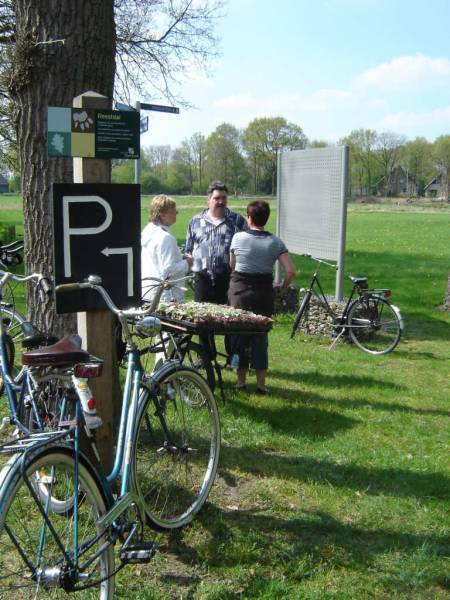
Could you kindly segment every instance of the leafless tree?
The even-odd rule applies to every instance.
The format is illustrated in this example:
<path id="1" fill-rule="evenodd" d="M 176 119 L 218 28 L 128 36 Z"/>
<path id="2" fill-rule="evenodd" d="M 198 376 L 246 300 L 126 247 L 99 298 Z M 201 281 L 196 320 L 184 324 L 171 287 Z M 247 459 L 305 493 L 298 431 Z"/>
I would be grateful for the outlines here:
<path id="1" fill-rule="evenodd" d="M 71 106 L 73 97 L 92 89 L 112 99 L 115 87 L 122 98 L 151 85 L 153 92 L 173 100 L 178 92 L 175 83 L 193 67 L 205 66 L 208 59 L 216 55 L 215 21 L 221 14 L 222 0 L 110 0 L 0 0 L 0 140 L 8 146 L 17 136 L 24 202 L 26 261 L 29 270 L 52 270 L 53 258 L 50 206 L 50 191 L 52 182 L 72 182 L 72 160 L 60 158 L 48 159 L 46 146 L 47 106 Z M 59 328 L 51 303 L 35 304 L 31 301 L 31 315 L 39 326 Z"/>
<path id="2" fill-rule="evenodd" d="M 186 103 L 177 92 L 181 79 L 195 69 L 204 69 L 217 54 L 217 39 L 214 26 L 215 22 L 223 13 L 223 4 L 221 0 L 115 0 L 115 14 L 117 45 L 117 62 L 116 89 L 119 96 L 128 100 L 131 90 L 150 91 L 171 100 Z"/>
<path id="3" fill-rule="evenodd" d="M 377 156 L 383 171 L 385 192 L 387 196 L 392 195 L 394 181 L 395 171 L 400 164 L 402 148 L 406 142 L 406 138 L 398 134 L 391 132 L 383 132 L 378 135 L 377 139 L 378 151 Z"/>

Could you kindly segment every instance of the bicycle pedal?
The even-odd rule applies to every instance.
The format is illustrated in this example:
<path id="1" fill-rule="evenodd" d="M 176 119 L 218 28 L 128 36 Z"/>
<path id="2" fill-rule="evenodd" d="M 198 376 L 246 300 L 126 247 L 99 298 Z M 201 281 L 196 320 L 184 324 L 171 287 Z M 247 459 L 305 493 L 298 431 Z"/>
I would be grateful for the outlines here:
<path id="1" fill-rule="evenodd" d="M 144 563 L 149 563 L 153 557 L 156 551 L 156 542 L 142 542 L 126 548 L 120 550 L 120 558 L 122 562 L 127 564 Z"/>

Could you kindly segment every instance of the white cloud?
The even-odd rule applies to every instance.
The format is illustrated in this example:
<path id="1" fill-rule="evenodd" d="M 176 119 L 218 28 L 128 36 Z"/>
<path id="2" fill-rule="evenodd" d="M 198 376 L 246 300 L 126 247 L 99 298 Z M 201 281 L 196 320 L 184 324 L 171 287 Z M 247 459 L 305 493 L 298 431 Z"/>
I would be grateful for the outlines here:
<path id="1" fill-rule="evenodd" d="M 450 60 L 445 58 L 432 58 L 419 53 L 413 56 L 400 56 L 388 62 L 369 69 L 357 76 L 354 81 L 354 85 L 359 86 L 376 88 L 382 91 L 409 91 L 427 90 L 449 86 L 450 72 Z"/>
<path id="2" fill-rule="evenodd" d="M 342 90 L 325 88 L 311 94 L 291 93 L 277 93 L 269 94 L 263 97 L 253 95 L 249 93 L 243 93 L 229 96 L 217 101 L 214 105 L 216 108 L 247 112 L 252 111 L 255 116 L 266 115 L 287 115 L 300 112 L 324 112 L 331 109 L 337 102 L 348 99 L 351 95 L 350 93 Z"/>
<path id="3" fill-rule="evenodd" d="M 419 131 L 428 138 L 430 134 L 434 135 L 437 130 L 444 134 L 450 130 L 450 106 L 444 106 L 431 111 L 422 113 L 413 111 L 407 112 L 398 112 L 385 115 L 378 124 L 378 129 L 391 130 L 406 133 L 413 131 Z"/>

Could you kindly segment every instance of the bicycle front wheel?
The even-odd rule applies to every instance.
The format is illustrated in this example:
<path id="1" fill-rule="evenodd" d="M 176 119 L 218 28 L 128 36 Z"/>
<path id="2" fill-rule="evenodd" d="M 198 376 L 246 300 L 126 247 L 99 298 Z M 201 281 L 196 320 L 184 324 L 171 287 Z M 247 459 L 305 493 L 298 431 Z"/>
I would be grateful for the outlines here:
<path id="1" fill-rule="evenodd" d="M 293 338 L 296 332 L 300 326 L 305 313 L 309 306 L 310 300 L 312 295 L 310 291 L 307 291 L 304 296 L 299 309 L 295 317 L 291 333 L 291 339 Z"/>
<path id="2" fill-rule="evenodd" d="M 347 320 L 350 338 L 359 348 L 368 353 L 375 355 L 382 355 L 391 352 L 397 345 L 401 336 L 401 328 L 400 319 L 390 303 L 382 297 L 376 296 L 367 296 L 356 299 L 350 307 Z"/>
<path id="3" fill-rule="evenodd" d="M 0 474 L 0 599 L 11 600 L 27 598 L 67 598 L 68 592 L 83 590 L 83 599 L 111 600 L 114 593 L 114 560 L 112 544 L 107 544 L 107 534 L 99 529 L 98 520 L 106 511 L 105 502 L 98 484 L 84 465 L 80 462 L 78 490 L 74 490 L 74 460 L 71 454 L 53 449 L 31 458 L 25 470 L 28 486 L 22 475 L 18 460 L 12 468 L 10 462 Z M 79 501 L 77 523 L 73 513 L 61 515 L 52 511 L 45 499 L 34 492 L 33 480 L 43 472 L 48 474 L 48 484 L 59 498 L 72 498 L 81 493 L 83 501 Z"/>
<path id="4" fill-rule="evenodd" d="M 144 501 L 148 524 L 156 529 L 172 529 L 181 527 L 190 522 L 205 502 L 215 478 L 218 463 L 220 446 L 220 427 L 217 406 L 213 395 L 205 380 L 194 370 L 176 366 L 157 382 L 154 393 L 145 390 L 141 397 L 137 432 L 134 449 L 134 473 L 136 489 Z"/>

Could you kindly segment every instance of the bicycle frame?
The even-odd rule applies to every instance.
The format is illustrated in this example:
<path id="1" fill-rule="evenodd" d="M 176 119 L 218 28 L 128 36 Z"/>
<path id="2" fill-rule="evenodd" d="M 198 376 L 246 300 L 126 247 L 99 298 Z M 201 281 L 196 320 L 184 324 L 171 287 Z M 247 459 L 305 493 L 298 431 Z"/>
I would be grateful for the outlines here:
<path id="1" fill-rule="evenodd" d="M 109 475 L 105 473 L 99 460 L 93 465 L 98 475 L 112 497 L 111 484 L 121 476 L 121 485 L 118 497 L 113 503 L 110 509 L 99 521 L 100 527 L 107 527 L 114 524 L 118 517 L 126 511 L 132 504 L 136 505 L 143 516 L 145 512 L 141 498 L 134 490 L 131 470 L 133 442 L 137 423 L 140 390 L 145 386 L 151 393 L 154 388 L 154 377 L 144 375 L 139 351 L 128 326 L 127 319 L 134 316 L 147 316 L 154 308 L 154 302 L 148 310 L 135 310 L 121 311 L 114 306 L 109 296 L 99 283 L 98 278 L 92 276 L 85 284 L 66 284 L 56 288 L 61 291 L 69 291 L 86 287 L 97 290 L 101 294 L 107 305 L 117 316 L 122 326 L 122 330 L 127 343 L 127 367 L 117 441 L 117 448 L 113 466 Z M 163 374 L 165 370 L 173 368 L 173 361 L 166 361 L 157 371 L 158 376 Z M 161 414 L 157 414 L 167 434 L 168 431 Z M 77 454 L 76 461 L 80 460 Z"/>
<path id="2" fill-rule="evenodd" d="M 357 285 L 353 284 L 352 290 L 344 308 L 342 313 L 337 313 L 331 306 L 326 296 L 318 277 L 318 270 L 316 270 L 313 275 L 310 285 L 307 289 L 307 292 L 310 292 L 325 308 L 328 313 L 333 319 L 334 324 L 337 326 L 347 327 L 347 324 L 345 323 L 346 317 L 349 307 L 353 300 L 357 289 Z M 319 289 L 320 295 L 315 291 L 314 286 L 316 285 Z"/>
<path id="3" fill-rule="evenodd" d="M 139 403 L 139 393 L 143 385 L 149 389 L 153 390 L 153 379 L 144 376 L 137 349 L 131 346 L 128 351 L 128 362 L 121 414 L 116 457 L 110 474 L 106 475 L 98 458 L 92 436 L 85 430 L 80 401 L 78 397 L 75 406 L 75 424 L 65 431 L 32 433 L 27 437 L 18 439 L 11 443 L 11 450 L 21 444 L 26 448 L 24 453 L 17 455 L 18 461 L 17 466 L 42 517 L 40 536 L 41 540 L 36 557 L 36 563 L 28 568 L 39 570 L 39 565 L 44 553 L 44 543 L 46 536 L 51 536 L 62 553 L 68 567 L 74 573 L 83 572 L 101 553 L 104 546 L 115 542 L 120 532 L 125 532 L 126 539 L 123 549 L 138 527 L 136 523 L 129 527 L 128 520 L 125 524 L 118 519 L 131 505 L 135 505 L 141 513 L 145 514 L 141 499 L 134 490 L 131 470 L 132 466 L 132 445 L 137 425 L 137 414 Z M 73 457 L 73 474 L 74 490 L 78 489 L 80 461 L 89 462 L 106 495 L 108 511 L 97 521 L 100 532 L 91 539 L 87 548 L 79 548 L 78 514 L 79 504 L 75 499 L 71 507 L 73 511 L 73 548 L 66 548 L 62 539 L 52 524 L 50 501 L 53 483 L 53 473 L 49 471 L 48 497 L 44 502 L 38 496 L 34 483 L 27 474 L 28 457 L 47 445 L 51 445 L 52 449 L 67 448 Z M 52 368 L 39 379 L 39 374 L 33 373 L 40 382 L 55 377 L 70 384 L 71 378 L 70 369 L 52 372 Z M 111 532 L 98 551 L 83 562 L 82 557 L 83 553 L 105 536 L 107 531 Z M 96 460 L 92 461 L 81 451 L 82 440 L 85 435 L 93 448 Z M 121 475 L 121 485 L 118 497 L 114 500 L 111 485 Z M 161 369 L 172 368 L 173 362 Z M 30 433 L 22 428 L 24 434 Z"/>

